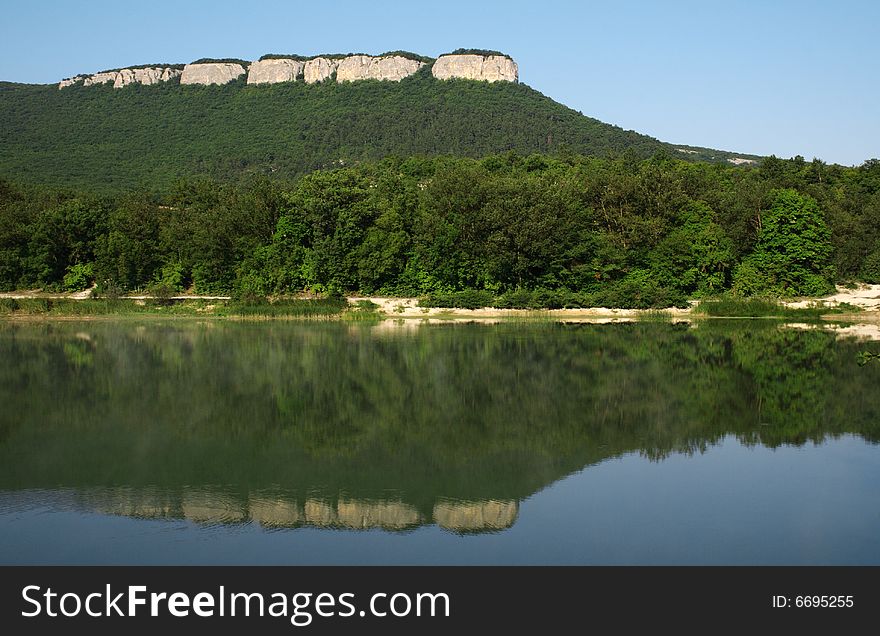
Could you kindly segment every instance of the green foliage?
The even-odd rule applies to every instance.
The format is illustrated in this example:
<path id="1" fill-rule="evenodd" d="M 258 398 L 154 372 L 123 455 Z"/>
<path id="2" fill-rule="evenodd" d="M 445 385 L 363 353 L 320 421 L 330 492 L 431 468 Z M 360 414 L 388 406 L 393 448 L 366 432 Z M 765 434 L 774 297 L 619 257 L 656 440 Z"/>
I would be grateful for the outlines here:
<path id="1" fill-rule="evenodd" d="M 419 305 L 425 307 L 477 309 L 493 306 L 494 297 L 492 293 L 484 290 L 464 290 L 459 292 L 439 293 L 431 294 L 420 300 Z"/>
<path id="2" fill-rule="evenodd" d="M 310 299 L 281 299 L 269 302 L 266 298 L 253 297 L 235 302 L 230 304 L 227 311 L 228 315 L 239 316 L 264 317 L 327 317 L 337 315 L 349 307 L 346 299 L 334 298 Z"/>
<path id="3" fill-rule="evenodd" d="M 159 270 L 154 281 L 154 286 L 161 286 L 169 289 L 175 292 L 180 292 L 184 290 L 186 286 L 185 270 L 182 264 L 178 261 L 171 261 L 163 264 Z"/>
<path id="4" fill-rule="evenodd" d="M 734 281 L 734 290 L 744 295 L 767 293 L 786 296 L 811 295 L 822 295 L 833 291 L 834 270 L 832 255 L 831 233 L 815 200 L 792 189 L 783 189 L 772 193 L 772 205 L 762 215 L 758 239 L 754 252 L 748 256 L 737 270 Z"/>
<path id="5" fill-rule="evenodd" d="M 382 53 L 377 57 L 386 57 L 397 56 L 429 64 L 433 62 L 435 58 L 430 57 L 403 50 L 395 50 Z"/>
<path id="6" fill-rule="evenodd" d="M 210 177 L 226 181 L 256 174 L 291 180 L 316 169 L 383 159 L 390 155 L 452 155 L 476 157 L 512 150 L 525 154 L 562 151 L 596 155 L 630 152 L 642 159 L 666 146 L 657 140 L 588 118 L 519 83 L 439 82 L 428 73 L 418 73 L 402 82 L 361 82 L 308 84 L 295 82 L 253 87 L 241 82 L 220 86 L 134 85 L 118 91 L 109 86 L 83 87 L 27 86 L 4 92 L 0 104 L 0 171 L 2 175 L 55 186 L 75 186 L 119 192 L 146 184 L 155 192 L 167 192 L 180 177 Z"/>
<path id="7" fill-rule="evenodd" d="M 875 284 L 880 283 L 880 248 L 879 248 L 867 256 L 864 261 L 861 268 L 861 279 L 868 283 Z"/>
<path id="8" fill-rule="evenodd" d="M 94 281 L 94 263 L 78 263 L 68 267 L 62 281 L 62 286 L 65 291 L 72 291 L 74 292 L 83 290 L 91 286 Z"/>
<path id="9" fill-rule="evenodd" d="M 468 54 L 486 56 L 500 56 L 510 59 L 510 56 L 504 53 L 494 50 L 478 49 L 458 48 L 447 55 L 464 55 Z"/>
<path id="10" fill-rule="evenodd" d="M 228 63 L 239 64 L 247 68 L 250 63 L 250 61 L 237 58 L 201 58 L 190 63 L 192 64 L 198 64 L 221 63 Z"/>
<path id="11" fill-rule="evenodd" d="M 97 280 L 105 285 L 111 282 L 118 287 L 129 289 L 137 289 L 148 283 L 161 263 L 160 231 L 161 219 L 161 211 L 157 203 L 146 193 L 136 192 L 121 198 L 110 215 L 110 231 L 98 237 L 95 246 L 96 263 L 95 272 Z"/>
<path id="12" fill-rule="evenodd" d="M 810 309 L 804 310 L 787 308 L 774 298 L 767 298 L 757 297 L 743 298 L 735 296 L 723 296 L 717 298 L 707 299 L 700 302 L 694 311 L 699 314 L 714 317 L 810 317 L 816 318 L 823 313 L 827 313 L 828 309 Z"/>
<path id="13" fill-rule="evenodd" d="M 863 366 L 871 362 L 876 361 L 880 361 L 880 353 L 865 350 L 858 353 L 858 362 L 859 366 Z"/>
<path id="14" fill-rule="evenodd" d="M 182 70 L 185 66 L 185 64 L 175 63 L 177 64 L 159 63 L 155 63 L 153 64 L 144 64 L 121 67 L 100 71 L 100 73 L 104 73 L 117 72 L 126 69 L 137 70 L 135 69 L 156 68 L 168 68 L 178 70 Z"/>
<path id="15" fill-rule="evenodd" d="M 95 260 L 95 248 L 99 237 L 104 233 L 108 220 L 106 202 L 88 196 L 72 198 L 50 200 L 45 207 L 38 212 L 29 225 L 28 266 L 22 277 L 24 281 L 50 287 L 58 285 L 69 271 L 76 266 L 91 263 Z"/>
<path id="16" fill-rule="evenodd" d="M 271 53 L 263 55 L 258 59 L 261 61 L 275 59 L 290 59 L 298 61 L 306 61 L 318 58 L 322 58 L 336 60 L 355 55 L 366 55 L 362 53 L 331 53 L 306 56 L 295 54 L 279 54 Z"/>
<path id="17" fill-rule="evenodd" d="M 699 202 L 691 204 L 681 211 L 679 225 L 668 234 L 649 255 L 653 275 L 661 285 L 679 290 L 683 295 L 698 296 L 716 294 L 727 288 L 730 269 L 734 259 L 732 243 L 722 227 L 715 222 L 715 215 L 704 203 Z"/>
<path id="18" fill-rule="evenodd" d="M 834 263 L 842 264 L 845 279 L 871 275 L 877 243 L 866 243 L 861 234 L 870 233 L 875 190 L 874 163 L 837 172 L 823 168 L 822 187 L 810 183 L 812 173 L 795 162 L 775 161 L 770 171 L 689 163 L 661 155 L 640 162 L 631 157 L 601 159 L 572 155 L 522 155 L 512 152 L 481 159 L 410 157 L 316 171 L 291 184 L 259 176 L 225 183 L 207 179 L 179 180 L 165 195 L 152 195 L 142 189 L 111 197 L 0 182 L 0 285 L 6 289 L 41 287 L 60 290 L 67 274 L 91 264 L 100 293 L 155 288 L 248 298 L 290 296 L 306 291 L 323 294 L 356 293 L 422 297 L 445 306 L 473 306 L 477 303 L 514 308 L 616 307 L 645 309 L 687 305 L 688 298 L 713 297 L 732 290 L 741 296 L 821 294 L 831 287 Z M 777 187 L 781 182 L 798 184 L 798 189 Z M 834 213 L 820 212 L 819 200 Z"/>

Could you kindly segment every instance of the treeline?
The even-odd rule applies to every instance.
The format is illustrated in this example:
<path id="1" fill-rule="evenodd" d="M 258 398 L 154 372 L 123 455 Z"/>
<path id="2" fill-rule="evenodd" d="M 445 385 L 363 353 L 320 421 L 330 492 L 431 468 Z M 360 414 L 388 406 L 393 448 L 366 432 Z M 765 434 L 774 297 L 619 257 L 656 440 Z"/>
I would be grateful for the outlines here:
<path id="1" fill-rule="evenodd" d="M 645 160 L 506 154 L 481 159 L 429 158 L 389 159 L 373 164 L 313 173 L 292 184 L 257 178 L 247 183 L 181 181 L 161 199 L 138 190 L 117 197 L 55 191 L 0 183 L 0 286 L 4 288 L 82 289 L 95 282 L 106 292 L 141 289 L 176 290 L 190 288 L 199 293 L 231 292 L 243 297 L 288 294 L 304 290 L 429 296 L 440 304 L 451 294 L 464 292 L 477 299 L 501 297 L 508 306 L 560 306 L 603 305 L 635 307 L 682 305 L 689 298 L 732 292 L 743 295 L 819 295 L 833 290 L 833 283 L 858 279 L 880 283 L 880 161 L 870 161 L 857 168 L 769 157 L 758 169 L 689 163 L 661 155 Z"/>

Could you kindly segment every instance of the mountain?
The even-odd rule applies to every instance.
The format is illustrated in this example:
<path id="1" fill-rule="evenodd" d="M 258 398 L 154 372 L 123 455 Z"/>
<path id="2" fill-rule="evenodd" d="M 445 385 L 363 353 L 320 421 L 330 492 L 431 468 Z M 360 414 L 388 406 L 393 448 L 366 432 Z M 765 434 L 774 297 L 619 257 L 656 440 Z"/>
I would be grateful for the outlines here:
<path id="1" fill-rule="evenodd" d="M 454 155 L 475 157 L 501 152 L 603 155 L 630 153 L 639 159 L 664 151 L 684 159 L 732 161 L 734 154 L 700 148 L 679 147 L 587 117 L 522 84 L 509 81 L 438 80 L 431 74 L 431 64 L 423 64 L 417 71 L 399 81 L 366 80 L 337 83 L 333 78 L 311 84 L 299 81 L 259 85 L 249 84 L 243 75 L 223 85 L 182 85 L 179 75 L 155 85 L 132 84 L 114 89 L 111 84 L 83 85 L 82 76 L 69 81 L 62 91 L 57 86 L 0 83 L 0 175 L 19 181 L 105 190 L 116 190 L 141 185 L 153 190 L 164 190 L 180 177 L 207 176 L 232 180 L 254 172 L 292 179 L 312 170 L 377 159 L 390 155 Z"/>

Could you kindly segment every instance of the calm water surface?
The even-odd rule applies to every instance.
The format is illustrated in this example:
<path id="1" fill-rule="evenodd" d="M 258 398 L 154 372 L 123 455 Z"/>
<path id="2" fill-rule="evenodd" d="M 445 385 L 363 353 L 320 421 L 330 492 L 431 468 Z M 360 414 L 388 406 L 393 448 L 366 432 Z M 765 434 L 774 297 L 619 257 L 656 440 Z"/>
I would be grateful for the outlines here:
<path id="1" fill-rule="evenodd" d="M 0 563 L 501 564 L 880 564 L 880 363 L 858 367 L 857 353 L 870 346 L 817 330 L 796 330 L 768 322 L 590 325 L 527 324 L 465 325 L 198 322 L 0 323 Z"/>

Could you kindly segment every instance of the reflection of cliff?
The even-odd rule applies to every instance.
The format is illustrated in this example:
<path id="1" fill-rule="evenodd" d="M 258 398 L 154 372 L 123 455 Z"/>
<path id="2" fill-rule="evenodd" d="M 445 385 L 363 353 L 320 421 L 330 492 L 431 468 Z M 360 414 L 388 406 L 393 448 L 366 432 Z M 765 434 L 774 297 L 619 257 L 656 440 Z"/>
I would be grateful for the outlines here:
<path id="1" fill-rule="evenodd" d="M 519 502 L 572 472 L 611 457 L 636 452 L 660 461 L 671 453 L 696 453 L 729 435 L 747 444 L 801 444 L 847 434 L 880 441 L 880 365 L 857 366 L 858 344 L 821 331 L 781 330 L 764 321 L 747 324 L 513 325 L 440 325 L 381 335 L 346 324 L 218 324 L 175 323 L 1 324 L 0 334 L 0 492 L 64 488 L 83 493 L 109 488 L 130 494 L 109 499 L 106 510 L 121 506 L 119 514 L 232 522 L 255 520 L 269 525 L 406 528 L 429 523 L 462 532 L 508 526 Z M 205 497 L 215 484 L 225 484 L 224 498 Z"/>
<path id="2" fill-rule="evenodd" d="M 379 529 L 398 531 L 435 524 L 449 531 L 467 533 L 502 530 L 514 525 L 518 512 L 518 503 L 514 501 L 465 501 L 441 500 L 436 503 L 431 514 L 422 513 L 415 506 L 399 500 L 370 500 L 343 498 L 338 499 L 310 497 L 300 500 L 288 497 L 261 495 L 238 496 L 213 489 L 196 490 L 187 489 L 181 495 L 152 489 L 117 488 L 86 492 L 77 497 L 79 507 L 98 513 L 148 519 L 184 519 L 200 524 L 222 524 L 254 522 L 266 528 L 316 527 L 350 529 Z"/>
<path id="3" fill-rule="evenodd" d="M 512 526 L 518 514 L 518 506 L 516 502 L 497 501 L 475 502 L 464 502 L 442 501 L 435 505 L 433 513 L 435 521 L 443 528 L 461 532 L 482 529 L 502 529 Z"/>

